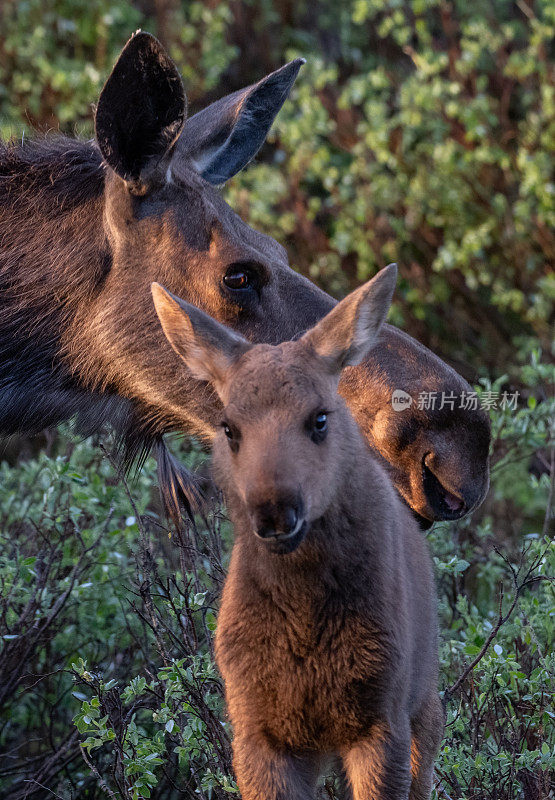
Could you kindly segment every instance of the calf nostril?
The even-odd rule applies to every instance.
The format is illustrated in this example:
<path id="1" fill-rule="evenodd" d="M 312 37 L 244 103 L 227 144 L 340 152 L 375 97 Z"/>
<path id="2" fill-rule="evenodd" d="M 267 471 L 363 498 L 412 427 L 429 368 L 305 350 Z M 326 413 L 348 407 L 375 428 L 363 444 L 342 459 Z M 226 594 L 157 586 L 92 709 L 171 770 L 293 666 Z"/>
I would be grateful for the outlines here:
<path id="1" fill-rule="evenodd" d="M 256 520 L 255 527 L 255 531 L 258 536 L 263 539 L 273 536 L 276 532 L 276 526 L 275 522 L 272 518 L 267 515 L 262 516 L 264 517 L 260 517 Z"/>
<path id="2" fill-rule="evenodd" d="M 279 525 L 277 510 L 273 504 L 267 503 L 263 503 L 255 508 L 252 516 L 253 526 L 257 536 L 263 539 L 274 536 Z"/>
<path id="3" fill-rule="evenodd" d="M 303 516 L 303 501 L 299 498 L 287 498 L 276 502 L 268 502 L 258 505 L 253 512 L 252 517 L 253 527 L 259 538 L 265 539 L 290 535 L 296 531 Z"/>

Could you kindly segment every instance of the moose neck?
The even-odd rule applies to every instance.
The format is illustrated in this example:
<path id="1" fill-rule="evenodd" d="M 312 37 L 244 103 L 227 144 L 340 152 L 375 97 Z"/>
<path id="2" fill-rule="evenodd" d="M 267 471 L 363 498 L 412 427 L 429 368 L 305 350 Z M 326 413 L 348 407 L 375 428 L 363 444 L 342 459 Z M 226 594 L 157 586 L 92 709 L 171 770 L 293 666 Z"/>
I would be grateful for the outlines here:
<path id="1" fill-rule="evenodd" d="M 71 367 L 60 358 L 60 337 L 75 316 L 80 305 L 93 295 L 110 268 L 110 254 L 102 226 L 103 190 L 104 181 L 99 154 L 90 145 L 63 138 L 17 148 L 0 144 L 0 215 L 2 219 L 0 259 L 0 430 L 5 432 L 38 430 L 85 411 L 93 428 L 115 413 L 116 400 L 98 395 L 94 404 L 85 388 L 72 373 Z"/>

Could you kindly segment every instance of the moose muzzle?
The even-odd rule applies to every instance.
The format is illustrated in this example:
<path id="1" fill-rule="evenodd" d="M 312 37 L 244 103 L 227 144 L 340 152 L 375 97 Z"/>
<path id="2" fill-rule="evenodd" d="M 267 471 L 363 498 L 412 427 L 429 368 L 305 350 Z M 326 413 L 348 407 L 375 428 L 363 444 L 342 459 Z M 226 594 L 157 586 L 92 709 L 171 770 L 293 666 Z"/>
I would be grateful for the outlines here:
<path id="1" fill-rule="evenodd" d="M 285 496 L 274 501 L 266 501 L 257 503 L 251 512 L 252 523 L 255 534 L 268 548 L 272 552 L 279 554 L 290 553 L 298 547 L 304 538 L 307 528 L 305 519 L 304 504 L 302 498 L 298 496 Z"/>

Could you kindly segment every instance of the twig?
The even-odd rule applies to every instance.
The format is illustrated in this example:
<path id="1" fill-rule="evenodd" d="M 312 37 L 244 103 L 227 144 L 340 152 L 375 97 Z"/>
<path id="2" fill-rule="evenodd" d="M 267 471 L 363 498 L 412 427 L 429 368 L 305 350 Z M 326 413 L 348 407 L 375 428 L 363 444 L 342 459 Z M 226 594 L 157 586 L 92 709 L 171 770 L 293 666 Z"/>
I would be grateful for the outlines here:
<path id="1" fill-rule="evenodd" d="M 554 510 L 553 504 L 555 492 L 555 446 L 551 448 L 550 471 L 550 485 L 542 533 L 543 538 L 545 539 L 548 533 L 550 523 Z"/>
<path id="2" fill-rule="evenodd" d="M 452 799 L 443 786 L 440 777 L 435 772 L 435 787 L 437 792 L 446 800 L 452 800 Z"/>
<path id="3" fill-rule="evenodd" d="M 161 657 L 166 665 L 170 663 L 170 659 L 159 631 L 158 620 L 155 613 L 154 605 L 150 591 L 151 582 L 151 565 L 149 561 L 150 554 L 149 549 L 149 538 L 145 525 L 129 487 L 126 477 L 120 466 L 104 446 L 100 443 L 100 448 L 116 472 L 123 485 L 136 519 L 140 535 L 139 550 L 144 579 L 139 591 L 150 618 L 150 624 Z"/>
<path id="4" fill-rule="evenodd" d="M 27 783 L 35 785 L 45 790 L 59 800 L 64 800 L 64 798 L 38 781 L 34 779 L 25 779 L 23 783 Z"/>
<path id="5" fill-rule="evenodd" d="M 531 575 L 541 562 L 547 551 L 547 548 L 534 560 L 528 569 L 522 581 L 518 583 L 518 574 L 529 548 L 524 548 L 521 554 L 521 563 L 517 572 L 506 556 L 494 546 L 494 549 L 505 562 L 512 576 L 514 588 L 514 598 L 507 612 L 503 615 L 502 607 L 504 596 L 503 586 L 500 586 L 499 613 L 497 621 L 476 657 L 453 684 L 444 691 L 444 706 L 449 700 L 484 656 L 500 629 L 510 618 L 518 602 L 520 595 L 525 587 L 538 581 L 545 580 L 554 580 L 549 576 Z"/>
<path id="6" fill-rule="evenodd" d="M 531 20 L 535 18 L 534 14 L 531 8 L 522 0 L 517 0 L 516 4 L 527 18 Z"/>
<path id="7" fill-rule="evenodd" d="M 98 782 L 99 787 L 108 794 L 111 800 L 118 800 L 116 796 L 112 790 L 107 785 L 96 767 L 93 763 L 88 757 L 83 747 L 80 743 L 79 747 L 83 758 L 86 764 L 90 770 L 96 778 Z"/>
<path id="8" fill-rule="evenodd" d="M 449 687 L 445 691 L 444 697 L 447 698 L 451 697 L 485 655 L 491 643 L 496 636 L 503 624 L 507 621 L 515 607 L 518 600 L 518 593 L 515 591 L 515 596 L 508 612 L 504 617 L 502 613 L 502 606 L 504 595 L 502 587 L 500 589 L 499 612 L 497 623 L 491 631 L 483 646 L 473 661 L 467 667 L 455 682 Z"/>

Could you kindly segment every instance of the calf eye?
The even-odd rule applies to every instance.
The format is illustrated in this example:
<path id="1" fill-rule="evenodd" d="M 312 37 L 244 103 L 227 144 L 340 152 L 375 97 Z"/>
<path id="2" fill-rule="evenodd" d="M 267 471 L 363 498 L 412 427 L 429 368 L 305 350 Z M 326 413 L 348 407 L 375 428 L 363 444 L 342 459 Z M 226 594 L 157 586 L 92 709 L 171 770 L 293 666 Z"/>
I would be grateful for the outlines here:
<path id="1" fill-rule="evenodd" d="M 307 421 L 307 432 L 314 443 L 321 444 L 326 438 L 328 430 L 328 412 L 320 411 L 311 416 Z"/>
<path id="2" fill-rule="evenodd" d="M 314 426 L 316 430 L 320 432 L 324 431 L 327 427 L 327 414 L 323 412 L 316 416 Z"/>

